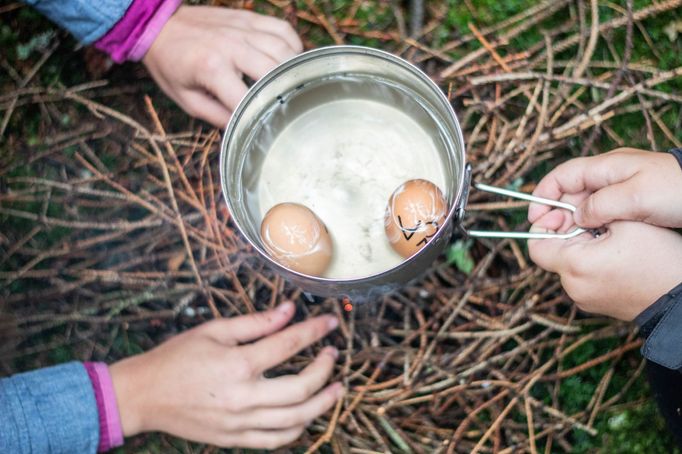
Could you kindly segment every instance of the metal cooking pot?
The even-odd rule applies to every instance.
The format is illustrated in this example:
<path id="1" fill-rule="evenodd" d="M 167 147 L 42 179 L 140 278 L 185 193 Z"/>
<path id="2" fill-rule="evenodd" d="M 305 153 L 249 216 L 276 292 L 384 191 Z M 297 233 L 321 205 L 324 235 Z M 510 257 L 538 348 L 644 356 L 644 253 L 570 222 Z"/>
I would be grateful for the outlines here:
<path id="1" fill-rule="evenodd" d="M 334 46 L 313 50 L 299 55 L 275 68 L 252 87 L 236 109 L 224 135 L 221 147 L 220 164 L 222 190 L 229 210 L 238 229 L 259 254 L 281 275 L 307 292 L 321 296 L 347 296 L 353 299 L 373 297 L 388 292 L 417 277 L 433 263 L 448 243 L 454 230 L 463 218 L 471 181 L 471 168 L 466 162 L 464 139 L 456 116 L 449 102 L 437 85 L 423 72 L 403 59 L 379 50 L 356 46 Z M 289 269 L 274 261 L 263 248 L 260 237 L 260 216 L 249 202 L 254 192 L 269 140 L 273 140 L 285 125 L 287 115 L 278 117 L 273 114 L 300 90 L 310 89 L 320 82 L 331 77 L 363 77 L 372 83 L 388 85 L 404 92 L 421 105 L 438 127 L 441 143 L 439 150 L 446 174 L 445 194 L 450 208 L 443 226 L 420 251 L 393 268 L 368 276 L 347 279 L 327 278 L 305 275 Z M 528 238 L 567 238 L 583 233 L 582 228 L 562 235 L 545 233 L 468 231 L 469 236 Z M 571 205 L 485 185 L 475 185 L 478 189 L 573 210 Z"/>

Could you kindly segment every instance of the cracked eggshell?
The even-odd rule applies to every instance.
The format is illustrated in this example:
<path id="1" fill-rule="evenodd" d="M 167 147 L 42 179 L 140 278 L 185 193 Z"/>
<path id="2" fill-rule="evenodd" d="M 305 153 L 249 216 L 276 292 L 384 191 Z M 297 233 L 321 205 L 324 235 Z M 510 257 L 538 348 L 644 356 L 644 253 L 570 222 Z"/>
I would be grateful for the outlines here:
<path id="1" fill-rule="evenodd" d="M 390 197 L 385 214 L 385 231 L 389 241 L 394 250 L 404 257 L 408 258 L 425 246 L 443 225 L 448 211 L 447 203 L 440 189 L 434 184 L 429 181 L 421 179 L 414 179 L 406 182 L 396 189 Z"/>

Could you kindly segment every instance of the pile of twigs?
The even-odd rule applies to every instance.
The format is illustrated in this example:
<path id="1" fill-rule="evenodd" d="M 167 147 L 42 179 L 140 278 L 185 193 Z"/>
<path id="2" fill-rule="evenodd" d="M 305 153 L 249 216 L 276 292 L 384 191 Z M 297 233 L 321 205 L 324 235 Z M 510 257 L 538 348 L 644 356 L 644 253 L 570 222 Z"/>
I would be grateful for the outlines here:
<path id="1" fill-rule="evenodd" d="M 175 332 L 216 316 L 233 316 L 272 306 L 285 299 L 297 300 L 301 317 L 332 311 L 342 318 L 340 329 L 325 341 L 337 346 L 342 354 L 334 375 L 346 383 L 350 392 L 331 413 L 316 421 L 296 446 L 340 452 L 507 452 L 571 451 L 572 435 L 578 430 L 597 437 L 594 422 L 599 414 L 618 405 L 643 368 L 638 356 L 628 353 L 641 345 L 628 325 L 580 316 L 562 291 L 557 278 L 529 264 L 523 245 L 513 240 L 482 240 L 470 249 L 477 265 L 468 276 L 442 260 L 413 285 L 345 312 L 340 301 L 331 299 L 311 304 L 301 293 L 264 267 L 233 228 L 220 191 L 217 160 L 221 133 L 199 126 L 183 132 L 166 131 L 151 98 L 137 98 L 138 112 L 110 107 L 111 89 L 96 83 L 64 89 L 35 86 L 28 72 L 15 88 L 0 95 L 3 125 L 25 108 L 38 105 L 45 116 L 41 141 L 30 146 L 7 130 L 4 144 L 18 146 L 0 162 L 0 218 L 5 226 L 0 237 L 0 332 L 4 333 L 0 354 L 4 361 L 22 359 L 33 365 L 48 353 L 66 346 L 80 359 L 114 360 L 123 353 L 114 340 L 133 336 L 144 349 Z M 568 0 L 546 1 L 497 25 L 479 30 L 474 25 L 438 48 L 431 47 L 432 34 L 447 13 L 444 2 L 412 3 L 412 22 L 406 26 L 407 12 L 387 1 L 373 7 L 393 9 L 391 28 L 371 29 L 354 18 L 364 1 L 349 2 L 347 18 L 337 20 L 317 2 L 307 1 L 304 10 L 287 0 L 272 0 L 262 7 L 295 23 L 305 37 L 314 30 L 325 32 L 336 43 L 346 42 L 353 36 L 380 40 L 386 48 L 424 67 L 451 97 L 462 124 L 476 179 L 497 185 L 522 184 L 527 191 L 533 188 L 528 175 L 541 163 L 589 153 L 604 133 L 613 144 L 627 145 L 612 126 L 622 115 L 639 114 L 651 149 L 681 144 L 671 131 L 681 126 L 663 123 L 664 112 L 679 108 L 682 97 L 659 89 L 660 84 L 682 76 L 682 66 L 666 72 L 630 59 L 633 39 L 645 39 L 642 21 L 681 5 L 682 0 L 665 0 L 639 10 L 619 9 L 612 20 L 601 21 L 595 0 L 588 6 Z M 594 395 L 579 412 L 566 413 L 559 391 L 564 380 L 606 363 Z M 466 223 L 509 229 L 506 210 L 524 205 L 473 194 Z M 587 342 L 611 338 L 617 346 L 568 369 L 563 361 Z M 625 30 L 625 54 L 601 61 L 594 54 L 598 40 L 617 30 Z M 534 46 L 519 51 L 509 44 L 521 33 L 561 17 L 563 22 L 548 29 Z M 282 366 L 276 373 L 300 369 L 315 355 L 316 347 Z M 53 120 L 66 112 L 78 118 L 77 127 L 65 127 Z M 609 385 L 624 368 L 630 379 L 622 389 Z M 19 172 L 29 166 L 34 173 Z"/>

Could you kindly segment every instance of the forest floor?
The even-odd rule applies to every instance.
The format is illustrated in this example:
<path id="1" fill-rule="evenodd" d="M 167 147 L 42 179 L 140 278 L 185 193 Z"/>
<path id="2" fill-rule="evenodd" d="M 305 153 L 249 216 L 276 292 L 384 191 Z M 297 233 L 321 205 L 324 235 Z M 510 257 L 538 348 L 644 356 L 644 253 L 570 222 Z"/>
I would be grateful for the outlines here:
<path id="1" fill-rule="evenodd" d="M 342 352 L 334 374 L 350 391 L 337 408 L 315 421 L 300 440 L 282 451 L 458 453 L 572 452 L 667 453 L 676 451 L 645 383 L 639 338 L 631 325 L 581 313 L 564 293 L 557 277 L 531 264 L 524 241 L 454 239 L 444 255 L 417 282 L 346 312 L 337 298 L 309 302 L 299 291 L 266 268 L 235 230 L 221 196 L 218 163 L 221 132 L 187 116 L 155 87 L 141 65 L 111 66 L 99 52 L 83 47 L 22 3 L 0 2 L 0 376 L 72 360 L 112 361 L 147 350 L 169 336 L 210 319 L 214 310 L 228 317 L 272 306 L 286 298 L 298 302 L 298 319 L 333 311 L 342 318 L 340 329 L 323 341 Z M 630 1 L 531 0 L 399 1 L 363 0 L 212 1 L 287 18 L 303 37 L 306 48 L 345 43 L 381 48 L 413 62 L 430 75 L 450 98 L 460 120 L 475 181 L 528 191 L 555 165 L 576 156 L 595 155 L 623 145 L 661 151 L 682 143 L 682 0 Z M 527 230 L 525 205 L 473 191 L 464 227 Z M 152 433 L 131 439 L 117 452 L 214 453 L 222 450 Z M 315 345 L 273 371 L 274 375 L 302 369 L 323 345 Z"/>

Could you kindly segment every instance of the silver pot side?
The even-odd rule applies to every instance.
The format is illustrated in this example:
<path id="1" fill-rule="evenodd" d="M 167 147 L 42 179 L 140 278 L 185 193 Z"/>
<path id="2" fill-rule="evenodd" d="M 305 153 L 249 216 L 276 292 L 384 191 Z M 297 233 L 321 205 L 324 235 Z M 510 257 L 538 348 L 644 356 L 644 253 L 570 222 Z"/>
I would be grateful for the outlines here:
<path id="1" fill-rule="evenodd" d="M 455 225 L 459 222 L 469 185 L 463 136 L 456 116 L 449 102 L 437 85 L 425 74 L 413 65 L 391 54 L 371 48 L 356 46 L 333 46 L 310 51 L 293 58 L 274 69 L 255 84 L 240 103 L 227 127 L 221 146 L 220 165 L 222 191 L 229 210 L 238 229 L 264 260 L 285 278 L 305 291 L 319 296 L 332 297 L 347 296 L 355 300 L 375 297 L 391 291 L 417 277 L 432 265 L 449 241 Z M 447 178 L 446 194 L 450 208 L 444 225 L 424 248 L 413 256 L 392 268 L 370 276 L 347 279 L 324 278 L 306 275 L 287 269 L 272 259 L 263 249 L 260 238 L 258 214 L 246 203 L 249 188 L 253 187 L 258 178 L 260 166 L 264 157 L 248 145 L 254 140 L 254 131 L 266 127 L 271 138 L 276 137 L 279 126 L 270 114 L 278 105 L 286 102 L 288 96 L 316 81 L 326 78 L 346 75 L 358 75 L 393 85 L 411 93 L 438 125 L 444 146 L 441 151 Z"/>

